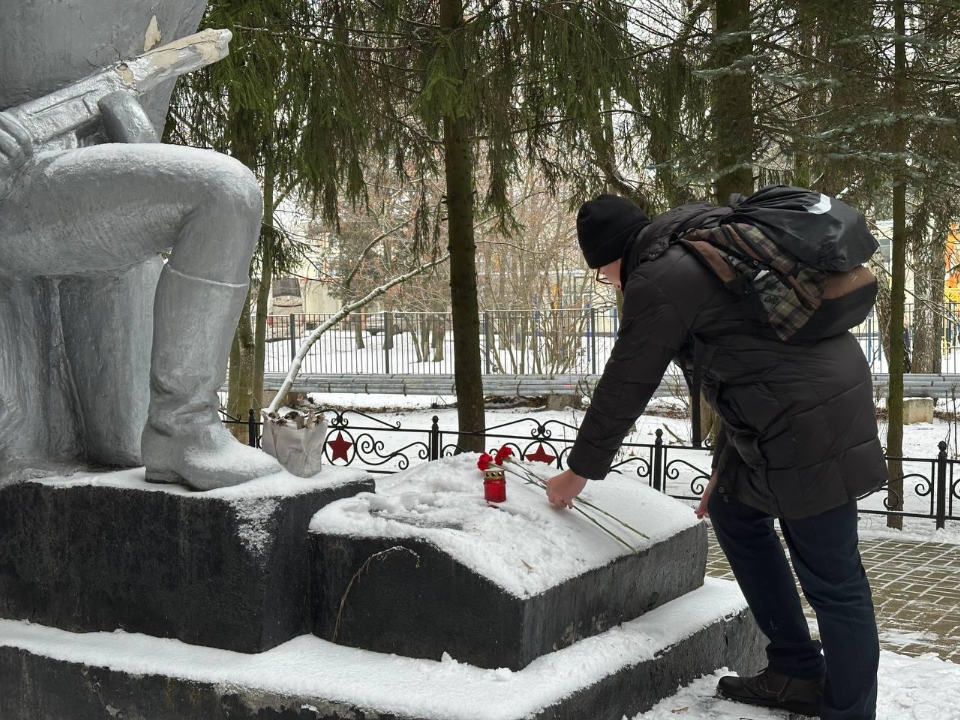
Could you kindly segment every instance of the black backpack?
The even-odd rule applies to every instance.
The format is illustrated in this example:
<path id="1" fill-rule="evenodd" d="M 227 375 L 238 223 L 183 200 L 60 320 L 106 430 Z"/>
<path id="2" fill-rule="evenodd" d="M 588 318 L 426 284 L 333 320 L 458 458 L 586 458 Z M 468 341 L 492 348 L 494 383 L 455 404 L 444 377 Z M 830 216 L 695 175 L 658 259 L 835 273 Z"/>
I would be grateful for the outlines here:
<path id="1" fill-rule="evenodd" d="M 770 327 L 781 340 L 789 342 L 815 341 L 848 331 L 864 321 L 875 304 L 878 287 L 875 276 L 864 266 L 880 246 L 868 229 L 863 214 L 839 200 L 802 188 L 773 184 L 749 196 L 734 194 L 725 208 L 699 202 L 674 209 L 648 226 L 642 256 L 651 260 L 672 243 L 681 243 L 722 280 L 728 289 L 743 296 L 750 318 Z M 700 387 L 704 361 L 704 345 L 694 340 L 694 374 L 691 382 L 694 445 L 700 447 Z"/>
<path id="2" fill-rule="evenodd" d="M 732 195 L 728 205 L 733 211 L 724 221 L 730 223 L 743 222 L 757 228 L 773 240 L 786 252 L 808 266 L 831 272 L 842 272 L 850 270 L 868 261 L 880 246 L 868 229 L 864 215 L 859 211 L 837 199 L 803 188 L 781 185 L 770 185 L 747 197 L 737 194 Z"/>
<path id="3" fill-rule="evenodd" d="M 875 304 L 878 286 L 875 277 L 864 265 L 880 246 L 868 229 L 863 214 L 843 202 L 806 189 L 773 184 L 747 197 L 735 194 L 726 208 L 712 208 L 691 217 L 672 234 L 671 242 L 681 242 L 733 291 L 745 297 L 750 315 L 771 327 L 782 341 L 812 341 L 845 332 L 863 322 Z"/>

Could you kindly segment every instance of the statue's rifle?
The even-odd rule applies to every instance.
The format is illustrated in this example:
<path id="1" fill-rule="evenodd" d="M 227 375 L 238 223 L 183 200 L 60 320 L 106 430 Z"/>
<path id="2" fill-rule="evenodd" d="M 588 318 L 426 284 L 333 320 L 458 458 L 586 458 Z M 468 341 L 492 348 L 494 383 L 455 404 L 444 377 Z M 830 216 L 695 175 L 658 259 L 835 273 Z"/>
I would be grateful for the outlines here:
<path id="1" fill-rule="evenodd" d="M 99 100 L 116 91 L 126 91 L 141 95 L 163 82 L 221 60 L 227 56 L 232 35 L 228 30 L 209 29 L 150 50 L 132 60 L 119 62 L 50 94 L 7 110 L 27 129 L 36 146 L 71 145 L 69 138 L 94 132 L 100 120 Z"/>

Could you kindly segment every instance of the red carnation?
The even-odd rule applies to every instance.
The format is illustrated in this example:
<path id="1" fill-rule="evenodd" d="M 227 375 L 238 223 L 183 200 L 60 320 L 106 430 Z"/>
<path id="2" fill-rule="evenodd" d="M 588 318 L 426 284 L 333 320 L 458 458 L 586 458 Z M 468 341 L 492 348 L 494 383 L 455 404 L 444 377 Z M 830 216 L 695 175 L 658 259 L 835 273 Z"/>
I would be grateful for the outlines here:
<path id="1" fill-rule="evenodd" d="M 493 457 L 487 453 L 482 453 L 477 461 L 477 465 L 478 469 L 485 471 L 489 468 L 490 463 L 493 461 Z"/>
<path id="2" fill-rule="evenodd" d="M 512 449 L 508 445 L 504 445 L 497 451 L 495 459 L 495 463 L 502 466 L 504 462 L 514 454 Z"/>

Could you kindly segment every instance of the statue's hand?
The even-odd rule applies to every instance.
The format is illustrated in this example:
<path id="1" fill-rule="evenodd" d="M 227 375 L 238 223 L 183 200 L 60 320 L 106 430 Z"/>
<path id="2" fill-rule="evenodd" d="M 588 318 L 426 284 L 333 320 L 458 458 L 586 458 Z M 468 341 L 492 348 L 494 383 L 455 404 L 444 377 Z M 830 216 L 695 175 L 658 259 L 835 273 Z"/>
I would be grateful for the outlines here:
<path id="1" fill-rule="evenodd" d="M 14 177 L 19 170 L 31 160 L 34 151 L 33 144 L 28 132 L 18 120 L 8 113 L 0 112 L 0 200 L 4 199 L 9 193 L 12 187 Z"/>
<path id="2" fill-rule="evenodd" d="M 101 113 L 104 132 L 109 142 L 120 143 L 155 143 L 160 141 L 156 132 L 135 94 L 124 91 L 115 91 L 100 99 L 98 106 Z"/>

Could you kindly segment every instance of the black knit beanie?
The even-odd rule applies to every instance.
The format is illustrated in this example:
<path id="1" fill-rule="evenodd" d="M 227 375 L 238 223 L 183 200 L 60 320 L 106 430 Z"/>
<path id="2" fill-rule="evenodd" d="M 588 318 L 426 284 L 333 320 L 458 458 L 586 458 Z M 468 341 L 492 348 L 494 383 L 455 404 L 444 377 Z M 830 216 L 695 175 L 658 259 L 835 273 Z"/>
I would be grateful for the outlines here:
<path id="1" fill-rule="evenodd" d="M 589 267 L 593 269 L 602 267 L 621 258 L 628 241 L 650 222 L 648 216 L 636 205 L 626 198 L 606 193 L 582 205 L 577 215 L 577 232 L 579 245 Z"/>

